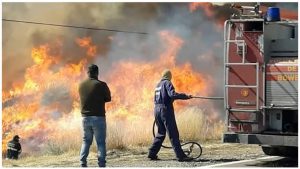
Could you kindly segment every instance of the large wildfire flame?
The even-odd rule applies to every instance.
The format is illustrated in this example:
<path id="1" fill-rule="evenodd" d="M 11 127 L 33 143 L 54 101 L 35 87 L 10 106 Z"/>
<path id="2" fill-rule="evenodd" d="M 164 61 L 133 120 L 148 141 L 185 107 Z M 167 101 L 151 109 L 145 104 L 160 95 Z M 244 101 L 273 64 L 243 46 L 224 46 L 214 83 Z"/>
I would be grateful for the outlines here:
<path id="1" fill-rule="evenodd" d="M 28 68 L 24 74 L 25 79 L 24 83 L 16 83 L 9 91 L 3 91 L 3 139 L 2 144 L 4 152 L 7 143 L 16 133 L 22 137 L 22 143 L 31 150 L 39 150 L 44 143 L 60 134 L 69 132 L 74 128 L 79 128 L 81 124 L 80 107 L 79 103 L 78 88 L 79 82 L 86 78 L 86 68 L 90 61 L 90 58 L 95 58 L 97 51 L 97 45 L 93 45 L 91 36 L 75 39 L 79 47 L 86 50 L 86 57 L 75 64 L 61 64 L 62 57 L 67 57 L 60 55 L 59 48 L 64 44 L 58 43 L 54 45 L 46 44 L 33 48 L 31 54 L 34 64 Z M 159 59 L 151 61 L 129 60 L 116 61 L 108 74 L 103 75 L 100 79 L 105 79 L 110 88 L 112 95 L 112 102 L 107 105 L 107 115 L 108 121 L 112 122 L 117 119 L 131 122 L 143 120 L 152 120 L 153 113 L 153 90 L 161 76 L 161 72 L 166 68 L 172 69 L 173 77 L 173 83 L 177 91 L 195 95 L 211 95 L 214 81 L 208 77 L 198 72 L 193 69 L 191 63 L 177 64 L 176 59 L 177 53 L 184 43 L 182 39 L 171 32 L 166 31 L 162 31 L 158 34 L 163 44 Z M 202 100 L 192 100 L 188 101 L 180 101 L 176 102 L 175 107 L 177 111 L 184 108 L 202 103 Z M 212 120 L 217 118 L 217 113 L 210 116 Z M 54 52 L 51 50 L 58 50 Z"/>

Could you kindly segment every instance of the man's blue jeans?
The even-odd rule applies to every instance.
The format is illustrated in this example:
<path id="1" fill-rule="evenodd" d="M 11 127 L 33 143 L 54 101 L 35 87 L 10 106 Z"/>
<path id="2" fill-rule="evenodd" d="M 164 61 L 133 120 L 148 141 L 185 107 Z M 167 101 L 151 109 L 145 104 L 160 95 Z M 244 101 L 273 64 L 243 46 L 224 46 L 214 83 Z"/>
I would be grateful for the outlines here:
<path id="1" fill-rule="evenodd" d="M 83 141 L 80 154 L 80 161 L 82 166 L 86 166 L 87 164 L 87 158 L 89 154 L 89 150 L 91 145 L 93 141 L 93 135 L 95 135 L 96 143 L 97 143 L 98 157 L 98 163 L 99 167 L 105 167 L 106 161 L 106 121 L 105 117 L 91 116 L 87 116 L 89 117 L 83 117 L 82 121 L 83 129 Z"/>

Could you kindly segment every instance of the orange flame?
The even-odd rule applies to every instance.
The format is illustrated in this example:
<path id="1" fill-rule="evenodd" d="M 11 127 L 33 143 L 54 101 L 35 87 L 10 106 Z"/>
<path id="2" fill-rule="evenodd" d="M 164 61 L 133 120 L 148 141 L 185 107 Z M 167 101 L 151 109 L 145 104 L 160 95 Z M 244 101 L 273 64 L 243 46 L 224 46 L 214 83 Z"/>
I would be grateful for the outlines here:
<path id="1" fill-rule="evenodd" d="M 215 21 L 217 31 L 222 31 L 223 29 L 224 20 L 229 19 L 224 16 L 220 16 L 217 18 L 215 18 L 215 14 L 216 15 L 214 11 L 213 4 L 209 2 L 194 2 L 189 4 L 189 8 L 190 12 L 193 12 L 199 9 L 202 9 L 207 17 L 210 19 L 216 20 Z"/>
<path id="2" fill-rule="evenodd" d="M 62 56 L 58 55 L 56 56 L 50 55 L 51 46 L 47 44 L 32 49 L 31 55 L 35 64 L 27 69 L 24 76 L 25 80 L 23 84 L 14 84 L 12 89 L 3 92 L 3 112 L 2 116 L 3 122 L 3 140 L 2 144 L 4 153 L 8 140 L 12 138 L 14 134 L 19 134 L 23 140 L 31 150 L 35 148 L 32 144 L 42 146 L 42 143 L 50 139 L 54 139 L 60 133 L 68 132 L 70 128 L 75 128 L 80 126 L 80 112 L 78 90 L 78 83 L 87 77 L 85 69 L 88 63 L 87 59 L 83 59 L 77 63 L 63 65 L 58 69 L 53 69 L 53 67 L 59 64 Z M 115 62 L 111 72 L 105 76 L 107 82 L 111 90 L 112 96 L 112 102 L 107 105 L 107 118 L 111 120 L 117 119 L 129 121 L 146 120 L 152 117 L 153 105 L 153 90 L 161 77 L 161 73 L 165 68 L 169 68 L 173 74 L 173 83 L 177 91 L 197 95 L 210 95 L 214 80 L 194 70 L 191 63 L 177 64 L 176 59 L 177 53 L 184 43 L 184 41 L 173 33 L 166 31 L 161 31 L 159 35 L 163 45 L 161 55 L 157 60 L 149 61 L 132 60 Z M 91 37 L 85 37 L 76 39 L 78 46 L 87 49 L 86 54 L 86 58 L 95 56 L 96 52 L 96 45 L 92 44 Z M 176 102 L 175 107 L 178 112 L 188 106 L 199 105 L 202 101 L 196 100 L 192 100 L 188 102 Z M 68 122 L 72 122 L 71 126 Z"/>
<path id="3" fill-rule="evenodd" d="M 192 2 L 194 3 L 190 3 L 189 8 L 191 12 L 193 12 L 200 8 L 203 9 L 206 15 L 206 16 L 211 17 L 215 16 L 214 15 L 213 8 L 212 10 L 213 5 L 211 3 L 207 2 Z"/>
<path id="4" fill-rule="evenodd" d="M 92 41 L 91 37 L 86 37 L 82 38 L 78 38 L 76 41 L 79 46 L 87 49 L 87 56 L 93 57 L 95 56 L 97 52 L 97 48 L 96 45 L 92 45 Z"/>

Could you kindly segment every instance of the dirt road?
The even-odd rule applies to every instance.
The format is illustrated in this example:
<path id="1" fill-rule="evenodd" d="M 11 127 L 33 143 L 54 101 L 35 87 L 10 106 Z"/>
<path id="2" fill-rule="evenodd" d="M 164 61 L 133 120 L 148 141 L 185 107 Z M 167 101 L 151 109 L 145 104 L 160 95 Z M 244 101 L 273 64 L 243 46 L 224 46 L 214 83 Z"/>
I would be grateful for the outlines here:
<path id="1" fill-rule="evenodd" d="M 194 167 L 205 166 L 219 163 L 253 159 L 265 156 L 258 145 L 253 145 L 231 144 L 224 144 L 219 141 L 212 141 L 210 142 L 201 143 L 203 149 L 203 153 L 199 160 L 192 162 L 176 162 L 174 153 L 172 149 L 161 149 L 158 157 L 162 160 L 156 161 L 150 161 L 146 158 L 148 150 L 148 147 L 134 147 L 124 150 L 109 150 L 107 153 L 107 166 L 110 167 Z M 3 166 L 6 167 L 79 167 L 79 152 L 68 152 L 58 156 L 53 155 L 29 157 L 23 157 L 18 160 L 7 160 L 3 159 Z M 97 167 L 97 157 L 95 152 L 91 152 L 89 157 L 88 164 L 91 167 Z"/>

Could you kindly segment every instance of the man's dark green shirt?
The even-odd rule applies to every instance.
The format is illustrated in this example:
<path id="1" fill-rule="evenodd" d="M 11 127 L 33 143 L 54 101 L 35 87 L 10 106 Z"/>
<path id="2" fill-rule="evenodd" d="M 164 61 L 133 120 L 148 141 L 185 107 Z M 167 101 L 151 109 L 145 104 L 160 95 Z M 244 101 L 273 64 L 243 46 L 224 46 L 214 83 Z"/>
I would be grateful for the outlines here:
<path id="1" fill-rule="evenodd" d="M 90 116 L 105 116 L 106 111 L 105 110 L 105 102 L 110 102 L 111 100 L 111 96 L 110 91 L 106 83 L 99 80 L 95 78 L 88 78 L 88 79 L 82 82 L 79 86 L 79 92 L 81 104 L 81 113 L 83 117 Z"/>

